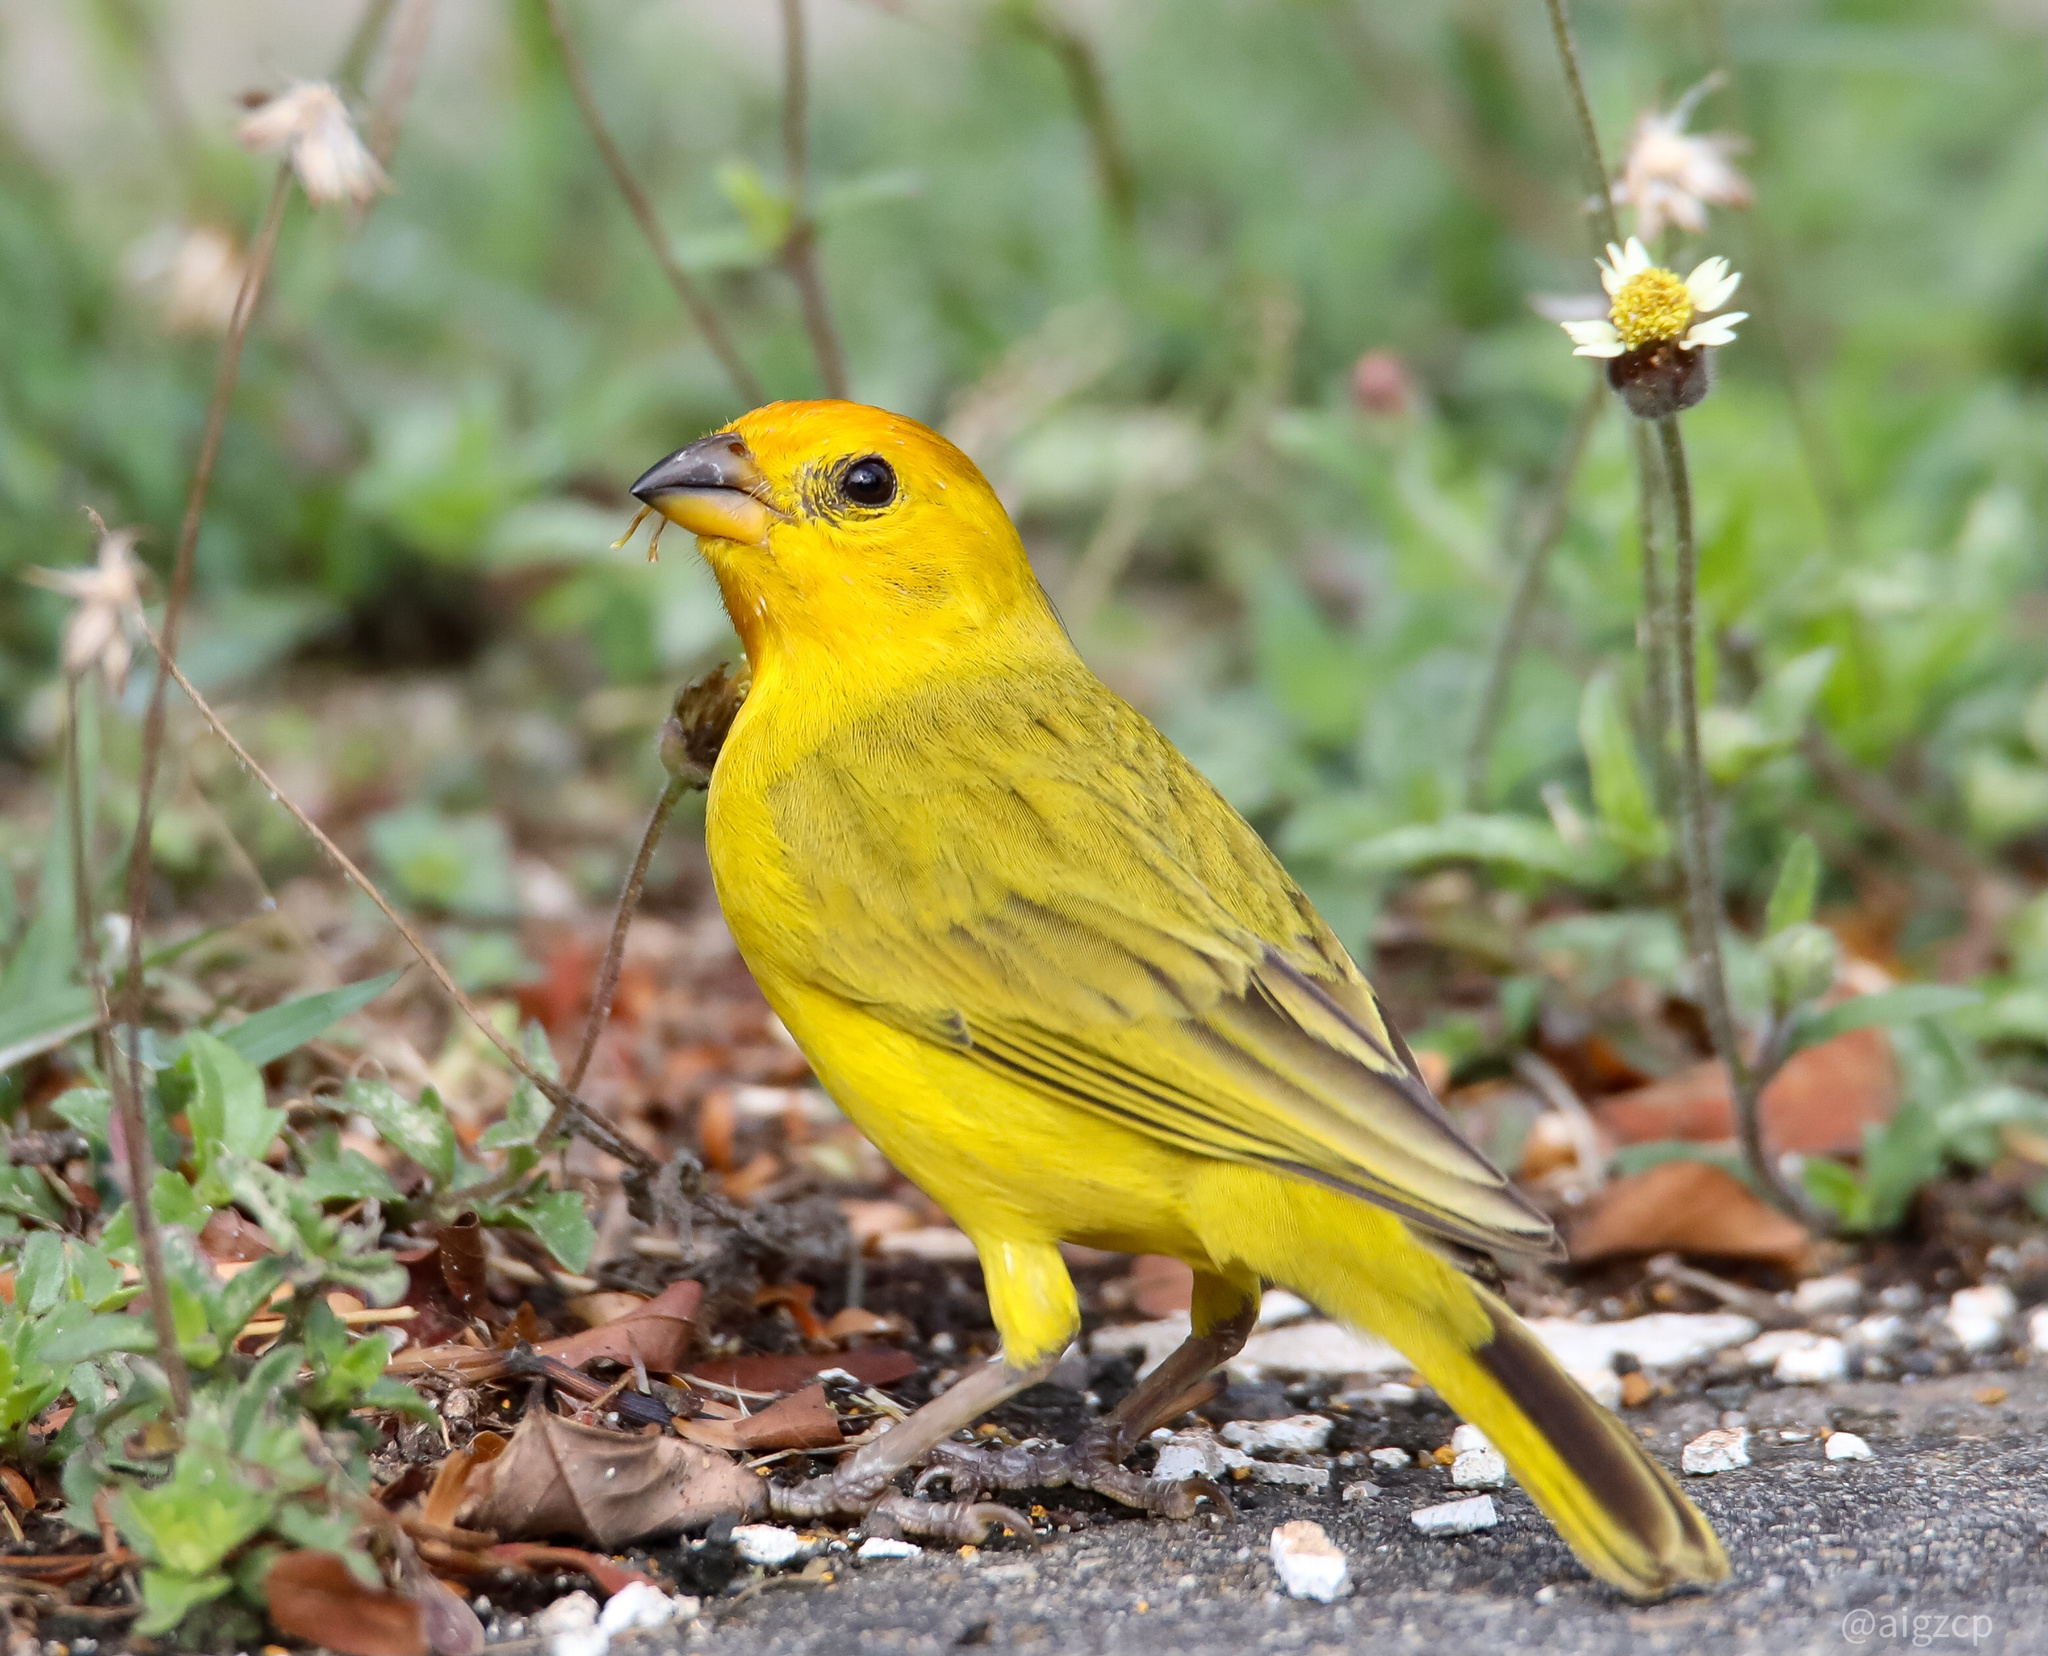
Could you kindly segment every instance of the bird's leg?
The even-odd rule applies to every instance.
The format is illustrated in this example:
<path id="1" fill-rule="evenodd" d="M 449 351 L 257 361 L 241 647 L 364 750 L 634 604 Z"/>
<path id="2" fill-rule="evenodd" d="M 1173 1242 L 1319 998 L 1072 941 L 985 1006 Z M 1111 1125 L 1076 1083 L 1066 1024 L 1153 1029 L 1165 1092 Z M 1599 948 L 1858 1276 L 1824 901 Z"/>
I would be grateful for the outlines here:
<path id="1" fill-rule="evenodd" d="M 1216 1278 L 1198 1278 L 1195 1311 L 1198 1329 L 1156 1367 L 1103 1419 L 1068 1447 L 1022 1447 L 994 1451 L 940 1443 L 934 1447 L 933 1463 L 917 1482 L 920 1492 L 928 1481 L 944 1476 L 963 1500 L 994 1490 L 1070 1486 L 1089 1489 L 1132 1506 L 1173 1518 L 1191 1518 L 1205 1497 L 1229 1513 L 1231 1503 L 1210 1479 L 1156 1480 L 1128 1470 L 1122 1463 L 1153 1430 L 1182 1411 L 1190 1389 L 1240 1351 L 1257 1319 L 1257 1294 Z M 1219 1313 L 1218 1300 L 1235 1307 Z"/>
<path id="2" fill-rule="evenodd" d="M 1027 1366 L 1013 1366 L 1001 1355 L 994 1357 L 862 1448 L 830 1474 L 793 1487 L 771 1486 L 767 1498 L 773 1516 L 808 1520 L 832 1515 L 865 1516 L 871 1529 L 906 1531 L 965 1542 L 981 1540 L 995 1523 L 1028 1537 L 1029 1521 L 1005 1505 L 968 1500 L 940 1503 L 902 1497 L 892 1491 L 893 1480 L 956 1432 L 1014 1394 L 1046 1378 L 1061 1356 L 1058 1350 Z"/>

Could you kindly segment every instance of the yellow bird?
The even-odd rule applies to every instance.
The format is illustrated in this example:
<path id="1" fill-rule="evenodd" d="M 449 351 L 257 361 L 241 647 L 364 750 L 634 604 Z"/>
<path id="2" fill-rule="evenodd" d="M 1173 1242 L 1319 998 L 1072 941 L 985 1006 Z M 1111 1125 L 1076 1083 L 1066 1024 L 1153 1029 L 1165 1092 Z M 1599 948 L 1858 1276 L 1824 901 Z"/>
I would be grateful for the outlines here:
<path id="1" fill-rule="evenodd" d="M 870 407 L 830 401 L 770 404 L 659 462 L 633 494 L 698 537 L 752 666 L 752 683 L 709 784 L 707 847 L 724 916 L 761 988 L 840 1107 L 975 1243 L 1003 1351 L 831 1474 L 772 1497 L 785 1516 L 870 1513 L 930 1532 L 977 1536 L 1007 1508 L 918 1502 L 892 1492 L 896 1476 L 935 1454 L 956 1496 L 1070 1483 L 1180 1516 L 1213 1488 L 1145 1479 L 1120 1463 L 1245 1341 L 1264 1284 L 1277 1283 L 1400 1349 L 1453 1409 L 1482 1430 L 1592 1573 L 1635 1597 L 1724 1578 L 1729 1566 L 1713 1531 L 1622 1422 L 1583 1393 L 1502 1300 L 1452 1264 L 1443 1245 L 1511 1255 L 1556 1253 L 1554 1230 L 1454 1128 L 1349 955 L 1255 832 L 1152 725 L 1100 682 L 1075 653 L 997 496 L 966 456 L 925 425 Z M 1081 1328 L 1060 1242 L 1182 1258 L 1194 1268 L 1193 1336 L 1075 1446 L 985 1454 L 945 1446 L 952 1433 L 1049 1372 Z"/>

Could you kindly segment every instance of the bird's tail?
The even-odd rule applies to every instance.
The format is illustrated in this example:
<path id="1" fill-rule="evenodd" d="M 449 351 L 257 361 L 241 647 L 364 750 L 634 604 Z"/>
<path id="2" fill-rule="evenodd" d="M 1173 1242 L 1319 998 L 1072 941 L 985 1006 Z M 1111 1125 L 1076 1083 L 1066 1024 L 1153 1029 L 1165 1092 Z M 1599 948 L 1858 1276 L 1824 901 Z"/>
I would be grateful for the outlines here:
<path id="1" fill-rule="evenodd" d="M 1503 1301 L 1456 1270 L 1391 1215 L 1333 1191 L 1245 1169 L 1217 1170 L 1233 1189 L 1205 1192 L 1204 1212 L 1221 1220 L 1206 1239 L 1220 1264 L 1233 1255 L 1240 1265 L 1298 1292 L 1329 1314 L 1393 1343 L 1458 1414 L 1487 1434 L 1519 1481 L 1591 1572 L 1631 1596 L 1646 1598 L 1727 1577 L 1729 1562 L 1711 1527 L 1620 1418 L 1592 1400 Z"/>

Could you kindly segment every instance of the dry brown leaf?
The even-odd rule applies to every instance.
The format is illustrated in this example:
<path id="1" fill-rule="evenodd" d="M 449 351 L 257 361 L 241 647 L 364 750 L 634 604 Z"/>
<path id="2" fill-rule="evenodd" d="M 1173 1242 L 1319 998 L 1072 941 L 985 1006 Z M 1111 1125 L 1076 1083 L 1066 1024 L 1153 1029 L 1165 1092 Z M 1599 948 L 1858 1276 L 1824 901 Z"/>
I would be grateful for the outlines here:
<path id="1" fill-rule="evenodd" d="M 609 1550 L 642 1538 L 694 1527 L 720 1515 L 756 1516 L 766 1511 L 766 1485 L 724 1454 L 669 1434 L 630 1435 L 529 1411 L 502 1456 L 469 1474 L 470 1501 L 458 1516 L 461 1523 L 516 1539 L 574 1536 Z"/>
<path id="2" fill-rule="evenodd" d="M 1607 1185 L 1568 1227 L 1569 1258 L 1575 1265 L 1618 1256 L 1672 1252 L 1701 1257 L 1754 1259 L 1793 1265 L 1804 1255 L 1809 1240 L 1802 1226 L 1764 1203 L 1732 1174 L 1706 1162 L 1680 1159 L 1665 1162 Z"/>
<path id="3" fill-rule="evenodd" d="M 688 1355 L 692 1334 L 691 1322 L 702 1296 L 702 1286 L 692 1280 L 670 1283 L 656 1298 L 642 1303 L 622 1317 L 606 1325 L 537 1344 L 537 1352 L 577 1367 L 602 1358 L 630 1367 L 636 1355 L 648 1370 L 665 1373 L 680 1370 Z"/>
<path id="4" fill-rule="evenodd" d="M 846 1198 L 838 1204 L 854 1243 L 863 1248 L 881 1236 L 917 1228 L 920 1222 L 916 1214 L 904 1204 L 892 1201 Z"/>
<path id="5" fill-rule="evenodd" d="M 495 1431 L 481 1431 L 466 1448 L 451 1453 L 442 1462 L 421 1508 L 421 1521 L 443 1531 L 454 1526 L 455 1516 L 463 1504 L 468 1480 L 473 1470 L 498 1458 L 509 1441 Z"/>
<path id="6" fill-rule="evenodd" d="M 275 1251 L 262 1228 L 247 1219 L 230 1206 L 214 1210 L 200 1231 L 198 1241 L 203 1252 L 213 1261 L 251 1262 Z"/>
<path id="7" fill-rule="evenodd" d="M 491 1310 L 486 1273 L 486 1252 L 481 1224 L 475 1212 L 464 1212 L 455 1220 L 439 1227 L 436 1235 L 439 1269 L 450 1299 L 463 1315 L 488 1319 Z"/>
<path id="8" fill-rule="evenodd" d="M 338 1554 L 319 1551 L 293 1551 L 277 1557 L 264 1578 L 269 1617 L 278 1629 L 348 1656 L 430 1656 L 430 1644 L 422 1626 L 418 1603 L 405 1595 L 361 1584 Z"/>
<path id="9" fill-rule="evenodd" d="M 625 1317 L 647 1303 L 646 1296 L 613 1290 L 600 1290 L 573 1298 L 567 1302 L 569 1310 L 589 1328 L 601 1327 Z"/>
<path id="10" fill-rule="evenodd" d="M 588 1550 L 514 1541 L 491 1548 L 487 1557 L 492 1564 L 535 1573 L 575 1570 L 585 1573 L 608 1597 L 635 1582 L 660 1586 L 652 1577 Z"/>
<path id="11" fill-rule="evenodd" d="M 783 1398 L 758 1413 L 735 1420 L 698 1420 L 680 1424 L 678 1430 L 695 1442 L 736 1452 L 757 1453 L 788 1449 L 830 1448 L 843 1441 L 843 1430 L 820 1385 L 815 1384 Z"/>
<path id="12" fill-rule="evenodd" d="M 770 1354 L 706 1360 L 692 1365 L 690 1376 L 716 1385 L 756 1393 L 787 1393 L 813 1382 L 826 1369 L 841 1369 L 864 1385 L 887 1386 L 908 1376 L 921 1365 L 906 1352 L 886 1347 L 868 1347 L 834 1354 Z"/>
<path id="13" fill-rule="evenodd" d="M 898 1313 L 879 1314 L 865 1308 L 849 1306 L 838 1312 L 824 1324 L 824 1336 L 835 1344 L 847 1344 L 887 1338 L 902 1339 L 911 1337 L 915 1330 L 909 1319 Z"/>

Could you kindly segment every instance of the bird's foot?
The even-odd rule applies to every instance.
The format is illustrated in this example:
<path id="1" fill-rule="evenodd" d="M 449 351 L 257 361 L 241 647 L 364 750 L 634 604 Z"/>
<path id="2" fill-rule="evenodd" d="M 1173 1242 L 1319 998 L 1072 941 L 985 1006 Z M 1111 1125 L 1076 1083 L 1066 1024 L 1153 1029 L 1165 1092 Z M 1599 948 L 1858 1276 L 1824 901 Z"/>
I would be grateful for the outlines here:
<path id="1" fill-rule="evenodd" d="M 930 1537 L 960 1544 L 984 1542 L 991 1530 L 999 1526 L 1028 1540 L 1035 1538 L 1029 1520 L 1007 1505 L 968 1498 L 943 1503 L 897 1493 L 887 1475 L 861 1474 L 844 1469 L 794 1486 L 770 1485 L 767 1494 L 770 1515 L 783 1519 L 809 1520 L 833 1517 L 859 1517 L 870 1535 Z"/>
<path id="2" fill-rule="evenodd" d="M 1226 1493 L 1209 1478 L 1157 1479 L 1126 1469 L 1108 1438 L 1091 1432 L 1071 1446 L 1032 1443 L 1002 1449 L 946 1443 L 936 1446 L 915 1486 L 920 1495 L 931 1481 L 945 1479 L 956 1497 L 968 1502 L 998 1490 L 1070 1487 L 1086 1489 L 1155 1515 L 1183 1521 L 1194 1517 L 1205 1500 L 1226 1517 L 1236 1516 Z"/>

